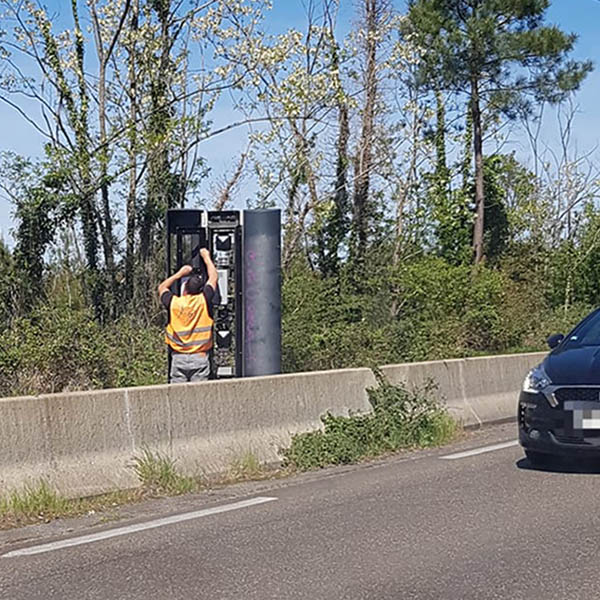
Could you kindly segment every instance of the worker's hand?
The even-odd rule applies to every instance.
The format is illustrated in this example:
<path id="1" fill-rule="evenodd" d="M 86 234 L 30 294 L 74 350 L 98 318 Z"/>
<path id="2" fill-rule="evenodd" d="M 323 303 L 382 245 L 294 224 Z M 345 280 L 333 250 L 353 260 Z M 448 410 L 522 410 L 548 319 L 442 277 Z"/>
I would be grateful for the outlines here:
<path id="1" fill-rule="evenodd" d="M 203 259 L 210 258 L 210 253 L 208 249 L 206 248 L 201 248 L 200 250 L 200 254 Z"/>
<path id="2" fill-rule="evenodd" d="M 183 277 L 188 275 L 192 273 L 193 269 L 193 267 L 189 265 L 186 265 L 182 266 L 178 273 L 179 277 Z"/>

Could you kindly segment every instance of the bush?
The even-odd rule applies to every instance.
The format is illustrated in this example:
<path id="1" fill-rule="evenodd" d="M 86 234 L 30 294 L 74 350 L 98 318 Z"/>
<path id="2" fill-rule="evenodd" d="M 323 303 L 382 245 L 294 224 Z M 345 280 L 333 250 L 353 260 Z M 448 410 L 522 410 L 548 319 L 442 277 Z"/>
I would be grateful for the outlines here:
<path id="1" fill-rule="evenodd" d="M 420 256 L 395 264 L 373 264 L 359 282 L 355 271 L 344 266 L 337 277 L 324 278 L 303 263 L 294 264 L 284 277 L 282 294 L 283 372 L 293 372 L 389 364 L 404 362 L 546 349 L 545 340 L 550 333 L 566 332 L 593 307 L 585 298 L 567 306 L 554 304 L 542 259 L 535 261 L 516 252 L 497 269 L 450 264 L 438 257 Z M 159 384 L 166 382 L 166 351 L 162 329 L 156 319 L 161 313 L 156 300 L 143 313 L 126 313 L 117 320 L 99 323 L 86 303 L 80 278 L 64 269 L 48 276 L 45 297 L 21 316 L 11 307 L 4 307 L 5 322 L 0 324 L 0 397 L 86 389 Z M 16 289 L 7 252 L 4 272 L 0 253 L 0 302 L 4 294 L 7 304 Z"/>
<path id="2" fill-rule="evenodd" d="M 102 326 L 94 319 L 90 310 L 83 308 L 54 307 L 42 305 L 29 316 L 14 319 L 10 327 L 0 333 L 0 396 L 12 396 L 77 390 L 163 383 L 166 379 L 166 357 L 161 329 L 138 322 L 135 317 L 125 316 L 114 323 Z"/>
<path id="3" fill-rule="evenodd" d="M 283 281 L 283 363 L 285 372 L 364 366 L 510 352 L 545 349 L 545 338 L 554 331 L 568 329 L 592 308 L 581 303 L 561 316 L 561 310 L 552 308 L 540 287 L 527 276 L 521 280 L 510 268 L 505 271 L 484 267 L 456 266 L 434 257 L 422 257 L 406 263 L 374 268 L 359 289 L 351 284 L 349 274 L 343 271 L 338 278 L 323 279 L 306 267 L 297 264 Z"/>
<path id="4" fill-rule="evenodd" d="M 398 338 L 402 333 L 400 323 L 385 317 L 386 305 L 381 306 L 375 292 L 366 294 L 353 287 L 347 272 L 338 278 L 324 279 L 302 266 L 296 266 L 284 280 L 282 293 L 283 365 L 284 372 L 291 372 L 363 366 L 393 361 L 397 357 Z"/>
<path id="5" fill-rule="evenodd" d="M 366 390 L 374 412 L 366 414 L 357 413 L 347 416 L 335 416 L 329 413 L 322 417 L 323 430 L 294 435 L 291 446 L 283 451 L 285 463 L 301 470 L 320 468 L 330 465 L 354 463 L 365 457 L 372 457 L 403 448 L 424 447 L 439 445 L 451 440 L 457 432 L 457 425 L 444 408 L 432 395 L 434 388 L 432 384 L 411 390 L 390 383 L 380 372 L 375 371 L 378 387 Z"/>

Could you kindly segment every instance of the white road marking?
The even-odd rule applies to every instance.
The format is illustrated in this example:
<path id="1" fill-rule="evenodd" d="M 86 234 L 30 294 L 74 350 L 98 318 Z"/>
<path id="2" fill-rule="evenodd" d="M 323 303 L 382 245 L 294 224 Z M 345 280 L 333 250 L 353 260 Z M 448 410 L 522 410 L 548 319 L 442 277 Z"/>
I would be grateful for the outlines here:
<path id="1" fill-rule="evenodd" d="M 474 449 L 453 454 L 447 455 L 440 457 L 441 459 L 448 460 L 452 460 L 465 458 L 476 455 L 489 452 L 507 448 L 518 445 L 518 440 L 513 440 L 513 441 L 501 443 L 489 446 Z"/>
<path id="2" fill-rule="evenodd" d="M 258 497 L 220 506 L 172 516 L 146 522 L 100 532 L 93 534 L 58 541 L 22 549 L 6 553 L 0 558 L 8 558 L 38 554 L 94 542 L 178 523 L 207 516 L 236 510 L 277 500 L 275 497 Z"/>

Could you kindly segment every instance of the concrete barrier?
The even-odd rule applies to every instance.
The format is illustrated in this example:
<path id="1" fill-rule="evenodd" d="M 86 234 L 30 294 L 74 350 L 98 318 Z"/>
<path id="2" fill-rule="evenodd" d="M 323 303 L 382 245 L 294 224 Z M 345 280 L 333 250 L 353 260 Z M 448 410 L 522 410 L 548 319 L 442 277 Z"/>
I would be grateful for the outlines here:
<path id="1" fill-rule="evenodd" d="M 375 383 L 369 369 L 351 369 L 167 386 L 157 386 L 3 399 L 0 400 L 0 493 L 42 477 L 62 493 L 68 495 L 89 495 L 136 486 L 138 482 L 131 467 L 133 457 L 145 447 L 162 452 L 176 458 L 183 471 L 193 473 L 223 471 L 235 459 L 250 451 L 264 462 L 278 461 L 280 447 L 289 444 L 292 434 L 317 428 L 320 424 L 319 416 L 328 411 L 338 414 L 369 410 L 365 388 Z"/>
<path id="2" fill-rule="evenodd" d="M 43 478 L 66 496 L 83 496 L 136 486 L 138 482 L 131 467 L 133 457 L 145 447 L 162 452 L 176 459 L 184 473 L 223 472 L 233 460 L 250 451 L 263 462 L 275 462 L 280 458 L 279 449 L 288 445 L 293 434 L 319 428 L 321 415 L 328 411 L 338 414 L 370 410 L 365 389 L 376 384 L 369 369 L 348 369 L 168 386 L 157 386 L 0 399 L 0 493 Z M 435 382 L 451 413 L 465 425 L 482 424 L 515 415 L 517 394 L 526 371 L 543 358 L 543 353 L 428 362 L 386 366 L 381 369 L 391 381 L 418 385 L 429 379 Z"/>
<path id="3" fill-rule="evenodd" d="M 532 367 L 540 363 L 544 357 L 545 353 L 520 354 L 401 364 L 382 367 L 383 372 L 392 383 L 404 383 L 414 386 L 421 386 L 429 380 L 434 382 L 442 399 L 448 407 L 450 413 L 465 426 L 479 425 L 505 419 L 516 415 L 517 397 L 525 375 Z"/>

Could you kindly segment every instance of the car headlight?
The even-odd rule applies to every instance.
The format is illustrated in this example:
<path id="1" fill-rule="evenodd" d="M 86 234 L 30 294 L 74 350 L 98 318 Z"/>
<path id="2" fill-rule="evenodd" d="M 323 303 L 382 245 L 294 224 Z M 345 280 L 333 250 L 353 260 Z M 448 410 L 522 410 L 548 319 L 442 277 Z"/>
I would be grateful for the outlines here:
<path id="1" fill-rule="evenodd" d="M 542 391 L 552 383 L 549 377 L 546 373 L 541 365 L 539 365 L 530 371 L 525 378 L 522 388 L 524 392 L 533 393 L 537 393 Z"/>

